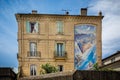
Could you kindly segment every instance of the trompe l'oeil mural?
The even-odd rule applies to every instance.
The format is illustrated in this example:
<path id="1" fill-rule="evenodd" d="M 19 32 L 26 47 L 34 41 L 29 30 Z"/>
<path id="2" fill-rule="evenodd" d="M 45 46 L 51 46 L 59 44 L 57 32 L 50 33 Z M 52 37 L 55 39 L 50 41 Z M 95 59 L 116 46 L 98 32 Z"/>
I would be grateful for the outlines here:
<path id="1" fill-rule="evenodd" d="M 76 69 L 79 70 L 87 70 L 92 68 L 94 63 L 96 62 L 96 27 L 92 25 L 86 24 L 82 25 L 76 25 L 74 29 L 74 35 L 75 47 L 74 49 L 75 53 L 74 51 L 75 55 L 75 59 L 74 62 L 75 60 L 74 64 Z"/>

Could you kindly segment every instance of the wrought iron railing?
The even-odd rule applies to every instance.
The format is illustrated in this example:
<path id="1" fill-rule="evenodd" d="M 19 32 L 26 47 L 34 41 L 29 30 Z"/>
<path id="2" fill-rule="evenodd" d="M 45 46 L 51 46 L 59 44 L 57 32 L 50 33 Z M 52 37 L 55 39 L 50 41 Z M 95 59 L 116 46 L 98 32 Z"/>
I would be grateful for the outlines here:
<path id="1" fill-rule="evenodd" d="M 66 59 L 67 57 L 67 52 L 65 51 L 60 51 L 62 52 L 58 51 L 54 51 L 54 58 L 62 58 Z"/>
<path id="2" fill-rule="evenodd" d="M 41 57 L 41 55 L 40 51 L 28 51 L 27 53 L 27 57 Z"/>

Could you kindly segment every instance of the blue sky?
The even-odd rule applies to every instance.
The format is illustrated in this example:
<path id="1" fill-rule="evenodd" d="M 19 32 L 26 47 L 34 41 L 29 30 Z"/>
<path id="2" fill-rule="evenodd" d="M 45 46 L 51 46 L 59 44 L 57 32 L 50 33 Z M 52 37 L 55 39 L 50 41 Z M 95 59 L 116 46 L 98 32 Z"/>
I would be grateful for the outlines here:
<path id="1" fill-rule="evenodd" d="M 40 13 L 60 14 L 64 14 L 65 13 L 61 10 L 64 9 L 70 10 L 70 14 L 74 14 L 76 15 L 80 14 L 80 8 L 91 6 L 88 10 L 88 15 L 98 15 L 98 12 L 101 11 L 103 12 L 104 17 L 102 25 L 103 25 L 102 30 L 102 39 L 103 43 L 102 46 L 103 58 L 104 58 L 114 53 L 119 50 L 120 50 L 120 32 L 119 34 L 120 28 L 120 7 L 120 1 L 118 0 L 0 0 L 0 67 L 12 67 L 17 68 L 18 66 L 17 58 L 16 55 L 18 51 L 17 34 L 17 23 L 15 17 L 15 13 L 31 13 L 32 10 L 36 10 Z"/>

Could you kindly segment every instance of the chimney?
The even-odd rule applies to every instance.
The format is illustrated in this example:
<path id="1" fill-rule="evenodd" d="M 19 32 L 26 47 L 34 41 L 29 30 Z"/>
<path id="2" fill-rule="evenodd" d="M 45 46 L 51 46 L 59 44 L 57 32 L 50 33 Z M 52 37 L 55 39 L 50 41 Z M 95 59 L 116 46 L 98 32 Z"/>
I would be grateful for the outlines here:
<path id="1" fill-rule="evenodd" d="M 87 16 L 87 8 L 81 8 L 81 15 L 83 16 Z"/>
<path id="2" fill-rule="evenodd" d="M 102 12 L 100 11 L 98 15 L 101 16 L 102 16 Z"/>
<path id="3" fill-rule="evenodd" d="M 37 10 L 32 10 L 32 14 L 37 14 Z"/>

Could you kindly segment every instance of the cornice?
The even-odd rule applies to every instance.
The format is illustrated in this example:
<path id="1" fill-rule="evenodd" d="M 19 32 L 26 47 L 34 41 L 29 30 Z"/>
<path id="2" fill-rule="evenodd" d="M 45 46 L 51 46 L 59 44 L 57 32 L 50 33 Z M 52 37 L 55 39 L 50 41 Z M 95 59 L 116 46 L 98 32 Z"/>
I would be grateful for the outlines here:
<path id="1" fill-rule="evenodd" d="M 104 17 L 102 16 L 88 16 L 74 15 L 55 15 L 41 14 L 16 14 L 16 19 L 19 20 L 30 20 L 43 21 L 41 20 L 46 21 L 53 21 L 58 20 L 71 21 L 79 21 L 83 19 L 88 20 L 86 19 L 100 20 Z"/>

